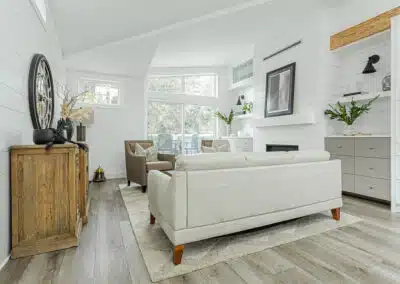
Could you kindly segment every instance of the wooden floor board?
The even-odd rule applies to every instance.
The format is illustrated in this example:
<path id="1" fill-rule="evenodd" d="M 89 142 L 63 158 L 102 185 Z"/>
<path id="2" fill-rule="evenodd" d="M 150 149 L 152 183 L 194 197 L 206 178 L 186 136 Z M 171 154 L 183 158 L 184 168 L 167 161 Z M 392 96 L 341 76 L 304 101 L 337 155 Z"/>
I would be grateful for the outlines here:
<path id="1" fill-rule="evenodd" d="M 400 214 L 391 213 L 388 206 L 351 197 L 344 197 L 344 206 L 342 211 L 360 217 L 363 221 L 351 225 L 242 257 L 224 262 L 184 275 L 158 282 L 165 284 L 192 283 L 249 283 L 253 284 L 272 283 L 400 283 Z M 89 213 L 89 223 L 83 228 L 79 247 L 9 261 L 0 272 L 0 283 L 10 283 L 33 284 L 37 283 L 68 284 L 80 283 L 89 284 L 99 283 L 124 284 L 147 284 L 151 283 L 146 267 L 131 227 L 128 214 L 117 185 L 126 181 L 121 179 L 91 185 L 89 195 L 91 199 Z"/>

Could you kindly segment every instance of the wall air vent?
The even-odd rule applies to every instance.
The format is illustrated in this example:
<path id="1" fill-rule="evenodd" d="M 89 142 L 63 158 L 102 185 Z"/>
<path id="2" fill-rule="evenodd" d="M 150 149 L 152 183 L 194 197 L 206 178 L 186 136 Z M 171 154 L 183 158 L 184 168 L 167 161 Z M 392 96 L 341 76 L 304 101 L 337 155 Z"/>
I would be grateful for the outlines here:
<path id="1" fill-rule="evenodd" d="M 235 67 L 233 67 L 232 72 L 232 80 L 233 84 L 235 84 L 249 78 L 253 77 L 253 59 L 251 59 Z"/>

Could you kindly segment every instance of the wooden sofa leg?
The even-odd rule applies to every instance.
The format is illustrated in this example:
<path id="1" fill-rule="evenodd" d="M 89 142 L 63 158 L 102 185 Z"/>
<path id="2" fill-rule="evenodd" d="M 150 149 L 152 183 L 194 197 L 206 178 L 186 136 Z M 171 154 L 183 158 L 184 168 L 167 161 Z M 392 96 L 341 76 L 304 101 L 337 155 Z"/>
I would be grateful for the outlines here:
<path id="1" fill-rule="evenodd" d="M 147 185 L 143 185 L 145 186 L 141 186 L 142 193 L 146 193 L 147 187 Z"/>
<path id="2" fill-rule="evenodd" d="M 127 183 L 129 187 L 131 183 L 129 179 L 127 182 Z"/>
<path id="3" fill-rule="evenodd" d="M 150 224 L 155 224 L 155 220 L 156 220 L 154 216 L 150 213 Z"/>
<path id="4" fill-rule="evenodd" d="M 339 221 L 340 219 L 340 208 L 334 208 L 336 209 L 331 209 L 332 217 L 334 220 Z"/>
<path id="5" fill-rule="evenodd" d="M 179 245 L 174 247 L 173 260 L 174 264 L 177 265 L 181 264 L 182 257 L 184 249 L 184 245 Z"/>

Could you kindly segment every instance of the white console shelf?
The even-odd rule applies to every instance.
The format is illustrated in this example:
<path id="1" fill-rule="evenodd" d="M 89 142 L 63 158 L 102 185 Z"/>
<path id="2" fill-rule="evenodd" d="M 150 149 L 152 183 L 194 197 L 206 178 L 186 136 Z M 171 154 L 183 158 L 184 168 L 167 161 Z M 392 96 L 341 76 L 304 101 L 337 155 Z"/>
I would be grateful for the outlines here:
<path id="1" fill-rule="evenodd" d="M 357 101 L 363 101 L 370 100 L 374 98 L 379 95 L 379 98 L 377 99 L 386 98 L 390 98 L 391 94 L 391 91 L 384 91 L 386 92 L 370 93 L 357 95 L 344 97 L 341 97 L 339 100 L 340 103 L 350 103 L 352 100 Z"/>
<path id="2" fill-rule="evenodd" d="M 272 127 L 280 126 L 303 125 L 311 125 L 316 124 L 315 116 L 314 113 L 310 112 L 310 113 L 301 114 L 297 114 L 281 116 L 264 118 L 254 118 L 252 121 L 253 126 L 257 128 Z"/>

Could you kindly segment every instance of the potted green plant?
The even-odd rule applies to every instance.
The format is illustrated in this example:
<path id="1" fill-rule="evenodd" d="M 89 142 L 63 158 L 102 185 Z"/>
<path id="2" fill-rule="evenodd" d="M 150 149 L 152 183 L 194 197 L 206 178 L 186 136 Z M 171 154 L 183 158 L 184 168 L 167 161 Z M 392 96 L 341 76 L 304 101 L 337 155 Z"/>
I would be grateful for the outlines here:
<path id="1" fill-rule="evenodd" d="M 232 109 L 229 114 L 230 115 L 226 115 L 218 111 L 215 114 L 215 116 L 226 123 L 227 131 L 227 135 L 230 136 L 232 131 L 232 124 L 234 117 L 234 113 Z"/>
<path id="2" fill-rule="evenodd" d="M 345 123 L 345 128 L 343 134 L 346 135 L 355 135 L 356 133 L 353 127 L 354 122 L 364 113 L 368 113 L 371 108 L 372 103 L 379 97 L 379 95 L 364 104 L 358 104 L 356 101 L 352 100 L 348 106 L 342 103 L 338 102 L 334 105 L 329 105 L 329 109 L 324 110 L 324 114 L 326 115 L 332 120 L 341 121 Z"/>
<path id="3" fill-rule="evenodd" d="M 242 107 L 243 112 L 244 114 L 248 114 L 252 113 L 253 109 L 253 103 L 251 102 L 249 103 L 244 103 Z"/>

